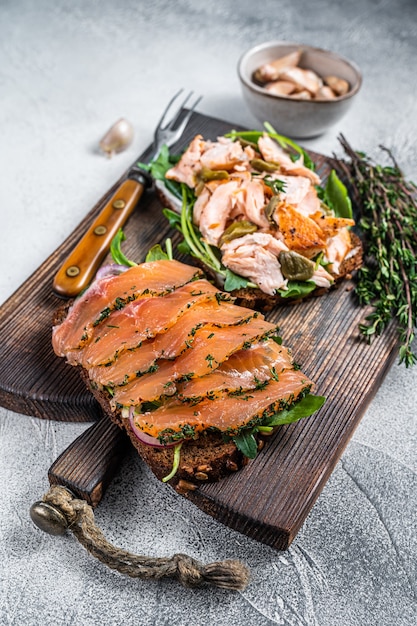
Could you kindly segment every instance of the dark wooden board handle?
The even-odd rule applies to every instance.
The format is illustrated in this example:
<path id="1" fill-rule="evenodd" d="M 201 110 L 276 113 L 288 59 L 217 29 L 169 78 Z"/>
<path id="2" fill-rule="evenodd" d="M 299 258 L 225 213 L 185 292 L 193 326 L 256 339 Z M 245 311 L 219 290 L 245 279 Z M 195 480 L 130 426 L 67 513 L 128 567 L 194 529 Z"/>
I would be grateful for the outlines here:
<path id="1" fill-rule="evenodd" d="M 79 242 L 66 259 L 54 278 L 53 289 L 59 295 L 65 297 L 75 297 L 88 286 L 109 250 L 111 242 L 117 232 L 125 223 L 135 208 L 144 191 L 145 185 L 137 180 L 127 179 L 121 184 Z"/>
<path id="2" fill-rule="evenodd" d="M 114 476 L 130 444 L 127 435 L 115 424 L 106 417 L 102 418 L 84 432 L 65 450 L 61 454 L 52 465 L 48 472 L 49 484 L 65 486 L 78 497 L 85 500 L 94 507 L 98 505 L 102 498 L 106 489 Z"/>

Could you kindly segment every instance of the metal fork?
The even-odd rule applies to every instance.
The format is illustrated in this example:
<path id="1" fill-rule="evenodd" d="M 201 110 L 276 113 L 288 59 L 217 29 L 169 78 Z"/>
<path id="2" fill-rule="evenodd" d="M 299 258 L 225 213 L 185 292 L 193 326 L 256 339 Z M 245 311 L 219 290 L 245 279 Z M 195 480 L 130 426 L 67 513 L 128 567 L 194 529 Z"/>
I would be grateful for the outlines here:
<path id="1" fill-rule="evenodd" d="M 184 90 L 180 89 L 172 98 L 169 102 L 162 115 L 154 132 L 154 141 L 152 147 L 151 157 L 149 157 L 149 162 L 153 160 L 158 156 L 159 152 L 163 145 L 171 146 L 180 139 L 194 111 L 203 97 L 199 96 L 191 107 L 187 109 L 185 115 L 182 115 L 187 103 L 193 95 L 192 91 L 188 94 L 181 104 L 176 109 L 170 121 L 164 125 L 167 116 L 173 104 Z"/>
<path id="2" fill-rule="evenodd" d="M 89 285 L 109 250 L 112 241 L 118 230 L 122 228 L 138 203 L 145 189 L 150 185 L 151 181 L 149 174 L 135 164 L 129 171 L 126 177 L 108 201 L 102 200 L 99 205 L 105 204 L 99 214 L 79 241 L 77 245 L 66 259 L 56 274 L 53 283 L 53 288 L 56 294 L 63 297 L 75 297 Z M 192 96 L 193 92 L 189 93 L 179 106 L 175 110 L 169 122 L 165 121 L 172 106 L 183 91 L 181 88 L 169 102 L 162 115 L 155 130 L 151 154 L 148 160 L 150 162 L 157 157 L 163 145 L 170 147 L 180 139 L 189 121 L 201 98 L 197 98 L 191 108 L 185 110 L 185 106 Z"/>

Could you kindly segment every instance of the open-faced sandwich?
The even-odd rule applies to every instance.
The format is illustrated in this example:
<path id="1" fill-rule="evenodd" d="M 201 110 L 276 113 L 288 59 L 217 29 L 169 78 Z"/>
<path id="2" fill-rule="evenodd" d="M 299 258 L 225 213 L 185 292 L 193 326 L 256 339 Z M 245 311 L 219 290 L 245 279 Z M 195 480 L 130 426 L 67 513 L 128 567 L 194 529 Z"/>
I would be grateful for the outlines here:
<path id="1" fill-rule="evenodd" d="M 321 295 L 362 264 L 362 248 L 360 240 L 353 232 L 352 207 L 346 188 L 332 169 L 325 186 L 314 169 L 314 163 L 306 152 L 294 142 L 278 134 L 266 123 L 269 132 L 252 131 L 232 132 L 211 142 L 198 134 L 180 156 L 170 155 L 166 148 L 161 151 L 158 158 L 147 167 L 157 181 L 157 190 L 164 204 L 166 217 L 184 235 L 181 250 L 190 254 L 214 277 L 218 286 L 238 297 L 245 305 L 265 310 L 280 302 L 288 302 L 312 295 Z"/>
<path id="2" fill-rule="evenodd" d="M 138 265 L 112 264 L 101 269 L 93 283 L 82 295 L 58 311 L 53 330 L 54 352 L 79 369 L 91 390 L 111 419 L 127 431 L 134 445 L 159 479 L 173 481 L 179 490 L 192 489 L 200 482 L 216 480 L 241 467 L 247 459 L 256 457 L 260 438 L 278 426 L 311 415 L 320 407 L 324 399 L 311 394 L 313 384 L 294 362 L 288 349 L 282 346 L 275 325 L 265 320 L 261 313 L 236 305 L 232 297 L 211 284 L 199 269 L 171 259 L 157 246 L 146 262 Z"/>

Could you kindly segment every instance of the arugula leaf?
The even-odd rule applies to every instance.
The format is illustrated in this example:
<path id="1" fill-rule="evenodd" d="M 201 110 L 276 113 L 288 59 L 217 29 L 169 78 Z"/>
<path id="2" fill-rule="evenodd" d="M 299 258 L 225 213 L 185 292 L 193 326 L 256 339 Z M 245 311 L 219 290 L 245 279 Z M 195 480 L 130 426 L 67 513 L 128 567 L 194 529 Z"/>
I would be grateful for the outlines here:
<path id="1" fill-rule="evenodd" d="M 172 228 L 176 228 L 177 230 L 181 230 L 181 218 L 180 214 L 173 210 L 166 208 L 162 210 L 163 214 L 167 219 L 169 223 L 169 224 Z"/>
<path id="2" fill-rule="evenodd" d="M 325 200 L 326 202 L 334 212 L 336 217 L 343 218 L 348 218 L 352 219 L 353 215 L 351 201 L 346 187 L 336 174 L 335 170 L 332 170 L 327 180 L 325 190 Z"/>
<path id="3" fill-rule="evenodd" d="M 129 260 L 124 254 L 121 249 L 121 242 L 127 239 L 122 229 L 120 228 L 113 239 L 110 246 L 110 251 L 112 258 L 114 262 L 120 265 L 124 265 L 130 267 L 136 266 L 138 264 Z"/>
<path id="4" fill-rule="evenodd" d="M 156 180 L 165 180 L 165 173 L 173 166 L 173 162 L 167 146 L 163 145 L 156 159 L 155 159 L 148 164 L 142 163 L 137 163 L 138 167 L 140 167 L 151 173 L 152 177 Z"/>
<path id="5" fill-rule="evenodd" d="M 269 122 L 264 122 L 265 128 L 271 138 L 275 139 L 282 148 L 286 149 L 291 148 L 297 153 L 298 157 L 303 156 L 304 165 L 309 169 L 315 171 L 315 165 L 314 163 L 308 154 L 304 149 L 291 139 L 277 133 Z M 233 139 L 241 138 L 251 143 L 257 144 L 258 140 L 264 133 L 261 131 L 239 131 L 234 130 L 224 135 Z"/>
<path id="6" fill-rule="evenodd" d="M 247 279 L 236 274 L 229 269 L 225 270 L 226 277 L 224 285 L 224 290 L 229 292 L 237 289 L 244 288 L 249 284 Z"/>
<path id="7" fill-rule="evenodd" d="M 160 260 L 169 260 L 169 257 L 167 253 L 163 251 L 162 246 L 161 248 L 160 244 L 155 244 L 148 252 L 145 258 L 145 262 L 150 262 Z"/>
<path id="8" fill-rule="evenodd" d="M 191 255 L 191 249 L 187 242 L 184 240 L 177 244 L 177 249 L 180 254 L 187 255 Z"/>
<path id="9" fill-rule="evenodd" d="M 253 459 L 257 456 L 257 443 L 252 430 L 243 430 L 237 435 L 233 439 L 236 446 L 242 453 L 242 454 L 248 458 Z"/>
<path id="10" fill-rule="evenodd" d="M 310 293 L 316 288 L 316 284 L 312 281 L 293 281 L 289 280 L 287 284 L 287 290 L 279 289 L 278 292 L 279 295 L 284 298 L 297 298 L 304 297 Z"/>
<path id="11" fill-rule="evenodd" d="M 325 397 L 308 394 L 301 400 L 288 410 L 284 410 L 273 416 L 269 419 L 265 425 L 270 426 L 276 426 L 295 422 L 303 418 L 308 417 L 321 408 L 325 401 Z"/>
<path id="12" fill-rule="evenodd" d="M 282 135 L 278 134 L 269 122 L 265 122 L 264 125 L 269 135 L 273 138 L 284 148 L 290 147 L 294 150 L 301 156 L 303 156 L 303 161 L 305 166 L 309 169 L 315 171 L 315 165 L 311 158 L 305 150 L 295 142 L 288 138 Z"/>
<path id="13" fill-rule="evenodd" d="M 241 138 L 250 143 L 257 144 L 258 139 L 263 135 L 262 131 L 249 130 L 245 131 L 241 131 L 231 130 L 230 132 L 225 134 L 224 137 L 230 138 L 234 140 L 237 138 Z"/>
<path id="14" fill-rule="evenodd" d="M 183 199 L 182 198 L 181 184 L 175 181 L 167 179 L 165 179 L 164 182 L 165 187 L 176 197 L 179 199 Z"/>

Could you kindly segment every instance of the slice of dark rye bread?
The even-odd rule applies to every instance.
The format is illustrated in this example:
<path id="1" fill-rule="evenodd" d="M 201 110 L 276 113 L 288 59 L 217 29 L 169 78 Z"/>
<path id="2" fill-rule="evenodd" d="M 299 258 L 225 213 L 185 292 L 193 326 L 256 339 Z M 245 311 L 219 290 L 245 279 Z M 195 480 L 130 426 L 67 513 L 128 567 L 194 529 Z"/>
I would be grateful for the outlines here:
<path id="1" fill-rule="evenodd" d="M 212 482 L 217 481 L 229 474 L 237 471 L 247 463 L 248 459 L 240 452 L 232 441 L 224 442 L 221 434 L 213 433 L 205 433 L 196 440 L 190 440 L 181 448 L 180 465 L 176 474 L 169 482 L 178 491 L 184 493 L 195 488 L 203 482 Z M 131 427 L 128 419 L 124 419 L 119 411 L 113 411 L 110 405 L 110 397 L 106 391 L 97 388 L 90 379 L 86 370 L 80 366 L 76 366 L 86 385 L 98 402 L 107 416 L 122 429 L 126 431 L 129 437 L 139 454 L 159 480 L 170 474 L 173 466 L 174 456 L 174 447 L 157 448 L 144 444 L 137 439 Z M 61 305 L 55 312 L 52 320 L 53 326 L 59 325 L 66 317 L 73 300 L 69 300 Z M 265 438 L 257 436 L 259 448 L 263 446 Z"/>
<path id="2" fill-rule="evenodd" d="M 344 279 L 349 279 L 354 271 L 360 268 L 363 262 L 363 248 L 361 240 L 358 235 L 352 231 L 349 231 L 352 245 L 352 250 L 346 259 L 340 264 L 339 273 L 333 276 L 335 281 L 329 289 L 321 287 L 315 289 L 306 296 L 296 299 L 284 298 L 278 294 L 274 295 L 265 294 L 260 288 L 243 288 L 231 291 L 230 294 L 237 299 L 236 303 L 242 306 L 265 312 L 272 310 L 276 305 L 290 305 L 299 302 L 303 299 L 322 296 L 331 289 L 337 288 Z M 181 209 L 180 208 L 178 201 L 159 181 L 156 181 L 155 190 L 163 206 L 177 212 Z M 202 268 L 218 288 L 223 289 L 223 285 L 217 274 L 210 268 L 196 258 L 193 258 L 193 263 Z"/>
<path id="3" fill-rule="evenodd" d="M 233 441 L 224 441 L 221 433 L 209 432 L 202 432 L 197 439 L 185 441 L 181 448 L 179 467 L 174 477 L 168 481 L 176 490 L 185 494 L 187 491 L 195 489 L 203 482 L 215 482 L 240 469 L 248 463 L 249 459 L 242 454 Z M 161 480 L 171 473 L 174 461 L 174 447 L 155 447 L 145 444 L 138 440 L 132 429 L 129 419 L 122 416 L 120 411 L 112 409 L 110 405 L 110 397 L 106 391 L 97 387 L 89 378 L 88 373 L 84 368 L 77 366 L 84 381 L 89 389 L 110 419 L 120 427 L 126 431 L 133 445 L 141 457 L 145 461 L 157 478 Z M 275 429 L 269 433 L 253 433 L 257 443 L 258 451 L 262 449 Z"/>

